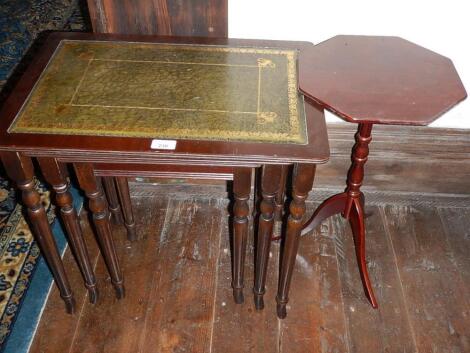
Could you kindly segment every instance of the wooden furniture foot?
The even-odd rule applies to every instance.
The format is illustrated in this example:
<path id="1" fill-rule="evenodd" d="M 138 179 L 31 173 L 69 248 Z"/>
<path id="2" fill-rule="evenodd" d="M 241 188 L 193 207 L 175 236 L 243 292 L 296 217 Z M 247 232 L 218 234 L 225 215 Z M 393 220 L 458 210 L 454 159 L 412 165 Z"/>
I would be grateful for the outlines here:
<path id="1" fill-rule="evenodd" d="M 239 168 L 235 170 L 233 182 L 233 190 L 235 202 L 233 208 L 233 252 L 232 256 L 233 262 L 233 271 L 232 282 L 233 296 L 236 303 L 240 304 L 244 302 L 243 287 L 244 289 L 244 270 L 249 222 L 248 218 L 249 210 L 248 202 L 250 194 L 251 187 L 252 169 L 248 168 Z"/>
<path id="2" fill-rule="evenodd" d="M 281 178 L 282 178 L 282 166 L 276 165 L 265 165 L 262 170 L 261 181 L 261 193 L 262 199 L 260 205 L 260 212 L 258 225 L 257 244 L 256 248 L 255 281 L 253 292 L 254 292 L 254 300 L 256 309 L 260 310 L 264 308 L 264 302 L 263 298 L 265 291 L 265 287 L 270 248 L 273 230 L 275 203 L 275 198 L 278 192 Z"/>
<path id="3" fill-rule="evenodd" d="M 59 253 L 44 209 L 41 202 L 39 193 L 35 190 L 34 175 L 34 168 L 30 158 L 15 152 L 1 152 L 0 156 L 4 164 L 5 169 L 9 177 L 15 182 L 22 193 L 22 200 L 27 209 L 27 212 L 35 239 L 37 241 L 43 255 L 52 273 L 59 290 L 61 298 L 63 299 L 68 313 L 74 313 L 75 309 L 75 301 L 64 267 L 61 257 Z"/>
<path id="4" fill-rule="evenodd" d="M 61 217 L 65 227 L 71 249 L 79 266 L 81 272 L 87 289 L 89 294 L 89 301 L 94 304 L 98 299 L 98 290 L 96 284 L 96 279 L 86 246 L 82 233 L 75 208 L 73 206 L 73 198 L 69 191 L 68 174 L 65 165 L 57 162 L 55 158 L 38 158 L 42 173 L 47 182 L 51 185 L 55 193 L 55 199 L 57 204 L 60 208 Z"/>
<path id="5" fill-rule="evenodd" d="M 111 220 L 114 224 L 119 225 L 124 223 L 123 217 L 120 204 L 117 193 L 115 184 L 114 177 L 102 177 L 102 181 L 108 203 L 108 208 L 110 212 L 111 216 Z"/>
<path id="6" fill-rule="evenodd" d="M 305 201 L 312 187 L 315 174 L 315 165 L 311 164 L 299 164 L 294 167 L 293 179 L 292 200 L 289 206 L 290 213 L 287 223 L 286 237 L 282 253 L 281 264 L 281 268 L 278 286 L 278 291 L 276 299 L 277 305 L 277 316 L 282 319 L 286 317 L 286 307 L 288 300 L 288 296 L 293 270 L 298 249 L 300 236 L 303 224 L 303 219 L 306 210 Z"/>
<path id="7" fill-rule="evenodd" d="M 127 237 L 129 241 L 134 241 L 137 239 L 135 222 L 134 219 L 131 201 L 127 177 L 115 177 L 116 184 L 120 201 L 122 208 L 122 212 L 124 216 L 124 224 L 127 230 Z"/>
<path id="8" fill-rule="evenodd" d="M 303 235 L 313 230 L 325 219 L 335 214 L 341 213 L 350 223 L 353 233 L 356 255 L 362 282 L 366 296 L 371 304 L 374 308 L 378 307 L 368 273 L 365 255 L 365 238 L 364 205 L 365 201 L 363 193 L 360 190 L 364 176 L 364 166 L 367 161 L 369 150 L 368 146 L 371 140 L 371 136 L 372 124 L 361 123 L 355 136 L 356 142 L 352 150 L 352 163 L 348 173 L 347 186 L 345 192 L 332 196 L 321 204 L 316 210 L 310 219 L 304 224 Z"/>
<path id="9" fill-rule="evenodd" d="M 112 283 L 115 289 L 117 298 L 120 299 L 124 297 L 125 293 L 123 278 L 119 264 L 111 232 L 109 219 L 107 202 L 100 184 L 94 174 L 93 167 L 90 163 L 74 163 L 74 167 L 80 186 L 84 191 L 88 199 L 90 212 L 92 212 L 93 220 L 96 230 L 98 242 L 110 275 Z"/>
<path id="10" fill-rule="evenodd" d="M 349 216 L 349 220 L 353 234 L 356 256 L 359 268 L 361 279 L 366 296 L 373 308 L 377 308 L 378 304 L 376 300 L 368 273 L 365 255 L 365 224 L 363 204 L 361 203 L 360 199 L 355 199 Z"/>

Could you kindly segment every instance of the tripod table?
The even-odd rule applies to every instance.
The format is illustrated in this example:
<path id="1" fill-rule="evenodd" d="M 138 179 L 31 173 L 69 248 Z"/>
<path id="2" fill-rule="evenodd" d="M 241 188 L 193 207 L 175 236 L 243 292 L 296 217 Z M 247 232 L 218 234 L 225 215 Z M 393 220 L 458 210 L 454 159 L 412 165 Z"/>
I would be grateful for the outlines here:
<path id="1" fill-rule="evenodd" d="M 356 254 L 361 278 L 367 298 L 373 307 L 377 308 L 377 301 L 368 275 L 365 252 L 364 196 L 360 189 L 364 176 L 364 166 L 367 161 L 372 134 L 373 124 L 406 125 L 427 125 L 466 97 L 466 92 L 450 59 L 405 40 L 397 37 L 363 36 L 337 36 L 299 53 L 299 82 L 300 90 L 305 96 L 349 122 L 359 124 L 355 138 L 356 142 L 352 150 L 352 163 L 348 173 L 346 190 L 324 201 L 304 225 L 301 234 L 305 234 L 316 228 L 324 219 L 339 213 L 350 222 L 353 233 Z M 288 294 L 294 263 L 298 248 L 300 232 L 292 233 L 287 232 L 277 297 L 277 311 L 280 318 L 285 318 Z M 294 191 L 289 222 L 301 223 L 300 213 L 297 206 L 302 203 Z"/>

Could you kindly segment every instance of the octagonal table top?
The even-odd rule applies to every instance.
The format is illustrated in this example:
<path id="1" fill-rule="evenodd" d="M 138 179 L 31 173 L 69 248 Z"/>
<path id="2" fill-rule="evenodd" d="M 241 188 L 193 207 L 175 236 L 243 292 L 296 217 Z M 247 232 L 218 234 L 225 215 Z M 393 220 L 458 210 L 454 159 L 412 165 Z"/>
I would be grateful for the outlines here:
<path id="1" fill-rule="evenodd" d="M 366 36 L 354 36 L 338 35 L 301 53 L 299 59 L 299 88 L 307 96 L 347 121 L 359 123 L 373 123 L 403 125 L 427 125 L 468 96 L 451 60 L 441 55 L 398 37 Z"/>

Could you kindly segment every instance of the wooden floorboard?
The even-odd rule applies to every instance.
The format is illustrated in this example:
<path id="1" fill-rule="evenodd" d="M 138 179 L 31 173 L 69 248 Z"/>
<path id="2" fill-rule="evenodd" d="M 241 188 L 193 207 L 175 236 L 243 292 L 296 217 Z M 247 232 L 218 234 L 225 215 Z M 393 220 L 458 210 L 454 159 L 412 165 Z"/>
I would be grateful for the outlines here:
<path id="1" fill-rule="evenodd" d="M 386 206 L 385 211 L 386 220 L 396 257 L 396 261 L 403 287 L 405 300 L 407 304 L 409 317 L 418 352 L 468 352 L 468 344 L 470 337 L 468 309 L 468 285 L 463 282 L 455 263 L 452 249 L 445 240 L 446 234 L 437 209 L 420 207 Z"/>
<path id="2" fill-rule="evenodd" d="M 215 277 L 217 262 L 219 257 L 220 225 L 224 205 L 218 200 L 208 199 L 196 201 L 190 198 L 185 200 L 170 200 L 165 223 L 159 235 L 159 248 L 155 255 L 158 259 L 158 267 L 152 270 L 157 277 L 152 283 L 151 302 L 147 309 L 145 330 L 142 335 L 138 351 L 145 352 L 178 352 L 182 351 L 197 352 L 209 352 L 213 317 L 213 300 L 216 288 Z"/>
<path id="3" fill-rule="evenodd" d="M 88 352 L 99 351 L 108 352 L 121 351 L 130 352 L 137 346 L 139 335 L 143 328 L 147 308 L 151 301 L 150 292 L 150 279 L 152 275 L 152 269 L 157 259 L 155 253 L 157 249 L 158 231 L 163 225 L 167 208 L 167 201 L 160 199 L 151 199 L 145 204 L 135 204 L 138 241 L 131 243 L 127 240 L 123 227 L 116 227 L 121 231 L 114 233 L 118 255 L 121 262 L 127 291 L 124 299 L 117 301 L 104 262 L 100 258 L 96 272 L 99 283 L 103 284 L 102 297 L 97 305 L 87 305 L 82 312 L 80 319 L 80 325 L 72 343 L 70 352 Z"/>
<path id="4" fill-rule="evenodd" d="M 68 352 L 78 329 L 81 313 L 85 307 L 89 305 L 88 298 L 82 277 L 68 247 L 64 257 L 64 264 L 75 296 L 77 311 L 74 315 L 70 315 L 65 312 L 63 301 L 60 299 L 59 292 L 54 284 L 37 329 L 41 334 L 36 335 L 30 351 L 35 353 L 44 352 Z M 81 225 L 84 237 L 89 251 L 92 264 L 96 265 L 98 261 L 98 248 L 92 232 L 87 222 L 88 214 L 83 210 L 81 217 Z M 51 346 L 51 337 L 61 337 L 55 341 Z M 105 290 L 99 282 L 98 287 L 101 293 Z"/>
<path id="5" fill-rule="evenodd" d="M 264 310 L 259 312 L 254 309 L 252 296 L 254 243 L 250 235 L 246 269 L 245 304 L 234 304 L 230 287 L 231 269 L 228 203 L 224 197 L 183 196 L 185 195 L 151 197 L 141 195 L 132 199 L 140 240 L 131 244 L 126 240 L 123 226 L 113 227 L 126 282 L 127 297 L 120 301 L 115 299 L 109 277 L 100 256 L 85 214 L 81 216 L 83 230 L 95 262 L 101 296 L 98 304 L 92 305 L 88 302 L 81 278 L 70 254 L 66 254 L 65 260 L 77 301 L 78 312 L 74 315 L 67 315 L 55 287 L 50 295 L 30 352 L 243 352 L 280 353 L 311 352 L 366 353 L 441 352 L 464 353 L 470 351 L 470 208 L 449 208 L 430 205 L 372 205 L 367 208 L 367 257 L 369 270 L 379 305 L 378 311 L 371 308 L 364 295 L 356 262 L 351 231 L 346 221 L 339 216 L 328 219 L 317 230 L 302 238 L 294 272 L 287 319 L 279 321 L 275 314 L 275 300 L 280 244 L 273 243 L 268 275 Z M 316 204 L 309 204 L 310 213 Z"/>
<path id="6" fill-rule="evenodd" d="M 245 270 L 245 287 L 244 291 L 245 303 L 241 305 L 234 302 L 230 288 L 231 274 L 231 260 L 228 225 L 225 220 L 220 247 L 220 255 L 218 267 L 218 281 L 214 311 L 214 320 L 212 344 L 212 352 L 236 353 L 241 352 L 258 352 L 273 353 L 278 351 L 279 328 L 277 318 L 274 310 L 276 282 L 273 274 L 277 270 L 279 245 L 273 243 L 271 249 L 272 256 L 269 265 L 266 287 L 265 304 L 270 310 L 255 311 L 252 292 L 254 273 L 254 253 L 253 238 L 251 234 L 248 241 L 247 260 Z"/>
<path id="7" fill-rule="evenodd" d="M 314 349 L 326 352 L 348 352 L 348 335 L 346 331 L 344 310 L 339 277 L 337 257 L 331 223 L 327 222 L 314 232 L 301 238 L 299 251 L 296 261 L 291 288 L 290 301 L 288 305 L 289 313 L 287 318 L 281 321 L 282 334 L 281 339 L 281 351 L 286 353 L 291 352 L 308 352 Z"/>

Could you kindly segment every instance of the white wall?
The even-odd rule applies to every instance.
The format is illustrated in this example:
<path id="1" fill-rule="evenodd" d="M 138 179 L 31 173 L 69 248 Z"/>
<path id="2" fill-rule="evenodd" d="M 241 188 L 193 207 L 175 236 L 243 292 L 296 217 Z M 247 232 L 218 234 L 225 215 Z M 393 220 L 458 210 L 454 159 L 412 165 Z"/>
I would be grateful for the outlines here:
<path id="1" fill-rule="evenodd" d="M 279 39 L 292 40 L 305 40 L 318 43 L 338 34 L 393 35 L 402 37 L 451 58 L 455 65 L 468 92 L 470 91 L 470 2 L 466 0 L 427 0 L 397 0 L 391 1 L 377 0 L 234 0 L 229 0 L 229 37 L 236 38 Z M 436 121 L 431 125 L 441 127 L 470 128 L 470 98 L 460 104 Z M 326 120 L 334 122 L 336 118 L 329 114 Z"/>

